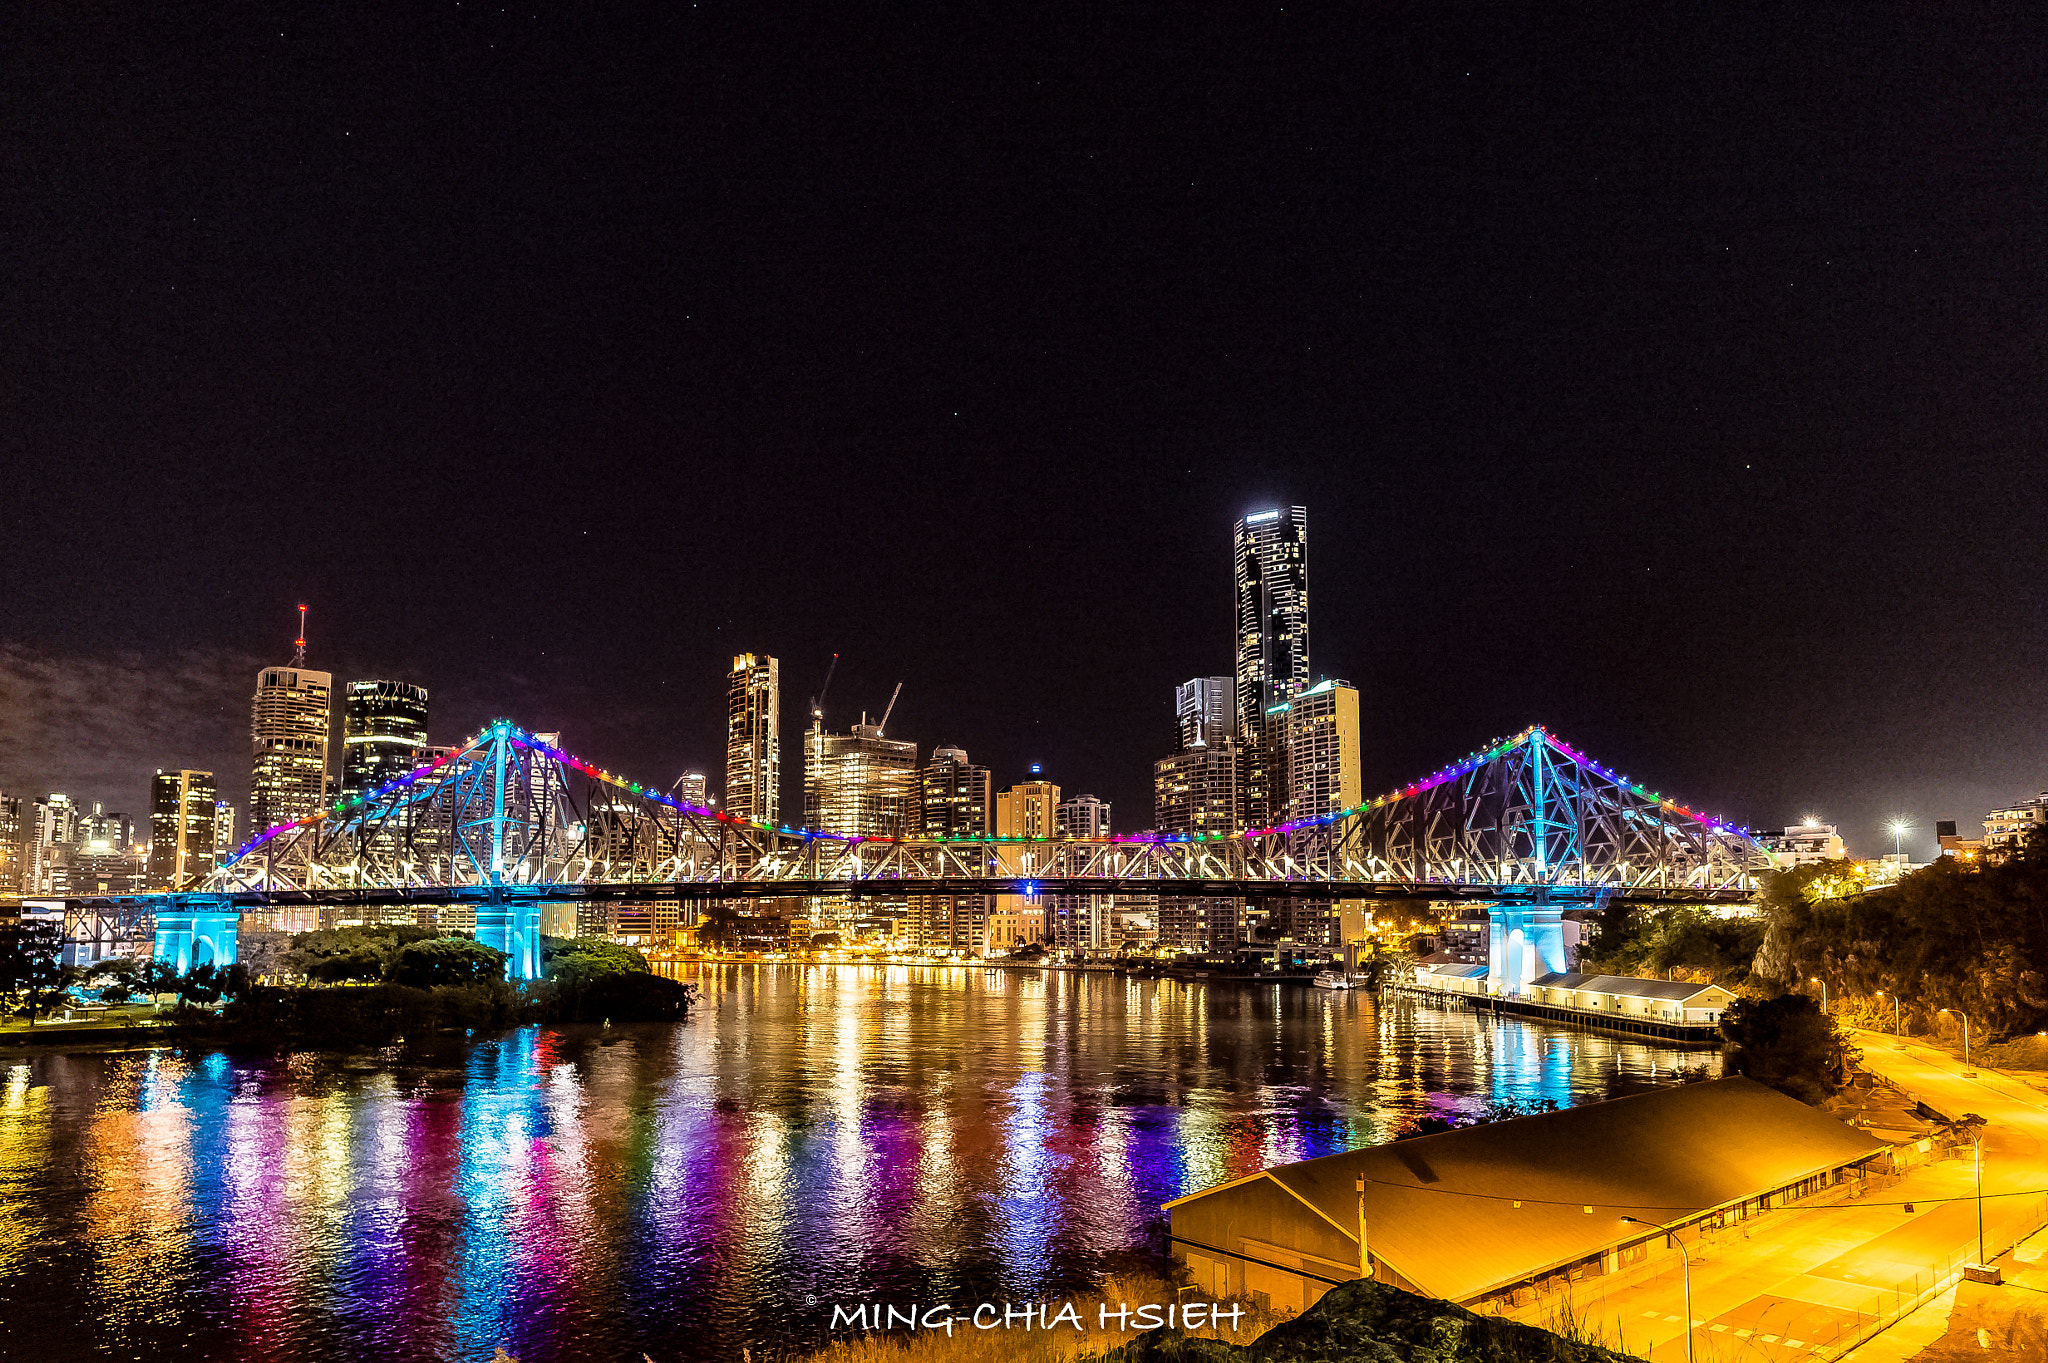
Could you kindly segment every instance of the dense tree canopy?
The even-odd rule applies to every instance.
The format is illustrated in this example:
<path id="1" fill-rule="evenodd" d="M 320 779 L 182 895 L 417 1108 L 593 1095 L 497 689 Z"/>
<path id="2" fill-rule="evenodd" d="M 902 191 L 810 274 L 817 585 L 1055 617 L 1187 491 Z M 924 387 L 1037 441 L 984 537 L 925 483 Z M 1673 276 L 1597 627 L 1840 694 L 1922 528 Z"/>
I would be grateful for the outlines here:
<path id="1" fill-rule="evenodd" d="M 508 954 L 466 937 L 444 937 L 410 942 L 400 947 L 392 961 L 387 977 L 394 983 L 420 988 L 463 985 L 503 979 Z"/>
<path id="2" fill-rule="evenodd" d="M 20 918 L 0 926 L 0 994 L 19 995 L 25 1003 L 31 1022 L 39 1015 L 44 995 L 63 984 L 61 930 L 49 918 Z"/>
<path id="3" fill-rule="evenodd" d="M 1832 1020 L 1822 1013 L 1818 1000 L 1806 995 L 1786 995 L 1766 1000 L 1740 999 L 1723 1013 L 1720 1028 L 1728 1044 L 1728 1069 L 1816 1106 L 1838 1090 L 1845 1078 L 1850 1052 Z"/>
<path id="4" fill-rule="evenodd" d="M 650 966 L 643 953 L 629 946 L 588 938 L 572 939 L 542 936 L 542 977 L 559 982 L 565 989 L 583 987 L 610 976 L 650 973 Z"/>
<path id="5" fill-rule="evenodd" d="M 1580 969 L 1602 973 L 1649 978 L 1680 978 L 1733 986 L 1745 980 L 1764 937 L 1764 923 L 1755 917 L 1720 917 L 1705 909 L 1684 906 L 1648 911 L 1618 901 L 1604 910 L 1590 950 L 1581 954 Z"/>
<path id="6" fill-rule="evenodd" d="M 1834 999 L 1881 1016 L 1891 1012 L 1887 998 L 1896 995 L 1921 1028 L 1942 1008 L 1966 1011 L 1986 1034 L 2037 1030 L 2048 1021 L 2048 834 L 2038 833 L 2019 854 L 1989 866 L 1947 856 L 1885 888 L 1866 889 L 1850 863 L 1828 862 L 1769 875 L 1759 904 L 1769 925 L 1756 970 L 1787 988 L 1812 988 L 1812 981 L 1825 980 Z"/>
<path id="7" fill-rule="evenodd" d="M 316 982 L 373 981 L 387 979 L 400 951 L 409 944 L 444 936 L 437 930 L 410 925 L 383 925 L 318 930 L 294 935 L 284 959 L 287 968 Z"/>

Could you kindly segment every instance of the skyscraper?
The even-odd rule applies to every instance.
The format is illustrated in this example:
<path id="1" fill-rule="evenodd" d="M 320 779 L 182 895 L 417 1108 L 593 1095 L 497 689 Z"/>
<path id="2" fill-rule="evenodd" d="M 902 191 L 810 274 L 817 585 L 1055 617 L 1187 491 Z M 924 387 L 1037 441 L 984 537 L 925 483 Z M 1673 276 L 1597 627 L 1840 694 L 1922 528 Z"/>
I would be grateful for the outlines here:
<path id="1" fill-rule="evenodd" d="M 1155 828 L 1160 833 L 1177 835 L 1214 834 L 1236 830 L 1240 800 L 1238 792 L 1239 765 L 1234 744 L 1226 742 L 1214 748 L 1194 748 L 1154 762 Z"/>
<path id="2" fill-rule="evenodd" d="M 930 840 L 985 836 L 992 830 L 993 794 L 990 769 L 971 764 L 966 751 L 953 747 L 939 747 L 932 752 L 921 779 L 921 836 Z"/>
<path id="3" fill-rule="evenodd" d="M 921 837 L 933 839 L 984 837 L 991 834 L 994 804 L 990 769 L 972 764 L 966 751 L 951 746 L 934 749 L 921 775 Z M 984 944 L 993 896 L 948 896 L 918 895 L 908 898 L 905 927 L 911 946 L 919 950 L 976 949 Z"/>
<path id="4" fill-rule="evenodd" d="M 1241 793 L 1244 823 L 1257 827 L 1278 822 L 1286 817 L 1285 735 L 1277 725 L 1277 710 L 1307 685 L 1309 678 L 1308 591 L 1306 577 L 1306 509 L 1299 506 L 1254 512 L 1237 522 L 1234 531 L 1235 621 L 1235 717 L 1243 770 Z"/>
<path id="5" fill-rule="evenodd" d="M 222 864 L 233 855 L 238 846 L 235 836 L 236 826 L 236 807 L 227 801 L 217 800 L 215 804 L 214 821 L 214 861 L 216 865 Z"/>
<path id="6" fill-rule="evenodd" d="M 699 772 L 687 772 L 678 780 L 673 795 L 680 803 L 700 808 L 709 808 L 711 799 L 708 790 L 708 780 L 706 774 Z"/>
<path id="7" fill-rule="evenodd" d="M 24 891 L 23 866 L 24 801 L 18 797 L 12 797 L 0 792 L 0 893 L 19 894 Z"/>
<path id="8" fill-rule="evenodd" d="M 1289 798 L 1289 818 L 1300 819 L 1336 813 L 1360 804 L 1362 797 L 1359 691 L 1346 682 L 1326 680 L 1294 697 L 1287 711 Z"/>
<path id="9" fill-rule="evenodd" d="M 911 834 L 923 821 L 916 743 L 883 738 L 880 726 L 862 722 L 846 735 L 826 734 L 819 716 L 805 735 L 805 827 L 875 837 L 899 837 Z"/>
<path id="10" fill-rule="evenodd" d="M 998 837 L 1049 838 L 1056 836 L 1057 810 L 1060 800 L 1060 788 L 1049 782 L 1038 780 L 1021 783 L 995 795 L 994 831 Z"/>
<path id="11" fill-rule="evenodd" d="M 736 655 L 729 678 L 726 810 L 737 818 L 776 824 L 779 808 L 779 666 L 776 658 L 749 654 Z"/>
<path id="12" fill-rule="evenodd" d="M 259 832 L 312 814 L 325 803 L 330 720 L 331 674 L 296 665 L 266 668 L 259 672 L 252 707 L 251 832 Z"/>
<path id="13" fill-rule="evenodd" d="M 159 770 L 154 775 L 151 796 L 151 838 L 147 877 L 153 886 L 171 890 L 189 888 L 214 866 L 216 805 L 214 774 L 200 770 Z"/>
<path id="14" fill-rule="evenodd" d="M 422 764 L 427 743 L 428 692 L 422 687 L 398 681 L 358 680 L 347 684 L 343 704 L 344 725 L 341 792 L 346 799 L 361 796 Z"/>
<path id="15" fill-rule="evenodd" d="M 1175 707 L 1180 750 L 1211 746 L 1230 741 L 1236 732 L 1235 713 L 1235 682 L 1231 676 L 1196 677 L 1176 688 Z"/>
<path id="16" fill-rule="evenodd" d="M 1155 762 L 1155 831 L 1171 835 L 1217 834 L 1236 830 L 1240 825 L 1239 779 L 1241 774 L 1238 746 L 1227 740 L 1213 746 L 1191 748 Z M 1236 898 L 1161 896 L 1157 905 L 1157 940 L 1161 945 L 1211 951 L 1243 940 L 1241 903 Z"/>
<path id="17" fill-rule="evenodd" d="M 1055 835 L 1062 838 L 1094 839 L 1111 837 L 1110 815 L 1112 805 L 1090 794 L 1082 794 L 1057 804 L 1055 812 Z"/>

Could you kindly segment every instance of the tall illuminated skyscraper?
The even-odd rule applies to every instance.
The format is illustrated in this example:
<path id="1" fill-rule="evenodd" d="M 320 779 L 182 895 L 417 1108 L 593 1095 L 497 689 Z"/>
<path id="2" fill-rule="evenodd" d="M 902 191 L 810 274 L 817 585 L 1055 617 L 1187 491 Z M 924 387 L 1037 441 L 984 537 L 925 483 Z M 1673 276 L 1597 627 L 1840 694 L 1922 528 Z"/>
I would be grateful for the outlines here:
<path id="1" fill-rule="evenodd" d="M 304 606 L 300 606 L 301 631 L 292 665 L 260 670 L 252 706 L 251 832 L 257 833 L 309 815 L 326 803 L 332 674 L 305 668 Z"/>
<path id="2" fill-rule="evenodd" d="M 772 824 L 777 822 L 779 810 L 779 663 L 775 658 L 750 654 L 736 655 L 729 675 L 727 768 L 725 809 L 735 817 Z"/>
<path id="3" fill-rule="evenodd" d="M 422 687 L 398 681 L 362 680 L 349 682 L 343 697 L 342 794 L 348 798 L 358 797 L 421 765 L 427 745 L 428 692 Z"/>
<path id="4" fill-rule="evenodd" d="M 158 769 L 153 778 L 151 797 L 151 833 L 148 872 L 149 883 L 156 888 L 187 889 L 215 865 L 216 789 L 212 772 Z"/>
<path id="5" fill-rule="evenodd" d="M 1276 823 L 1286 817 L 1285 733 L 1279 722 L 1285 704 L 1309 684 L 1309 601 L 1306 574 L 1307 510 L 1299 506 L 1264 510 L 1240 519 L 1234 529 L 1236 727 L 1244 767 L 1241 788 L 1244 821 L 1253 827 Z"/>

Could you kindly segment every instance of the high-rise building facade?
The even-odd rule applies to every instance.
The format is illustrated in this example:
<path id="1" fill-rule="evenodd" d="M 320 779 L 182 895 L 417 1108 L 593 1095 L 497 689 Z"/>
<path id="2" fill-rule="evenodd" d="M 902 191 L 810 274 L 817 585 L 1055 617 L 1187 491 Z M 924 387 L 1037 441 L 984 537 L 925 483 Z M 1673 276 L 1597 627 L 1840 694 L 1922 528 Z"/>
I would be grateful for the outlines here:
<path id="1" fill-rule="evenodd" d="M 1176 687 L 1175 706 L 1180 750 L 1184 750 L 1215 745 L 1232 740 L 1237 731 L 1236 719 L 1235 680 L 1231 677 L 1197 677 Z"/>
<path id="2" fill-rule="evenodd" d="M 726 792 L 725 810 L 739 818 L 775 825 L 779 812 L 779 666 L 777 658 L 749 654 L 736 655 L 729 675 Z"/>
<path id="3" fill-rule="evenodd" d="M 1111 836 L 1111 804 L 1090 794 L 1083 794 L 1058 803 L 1055 812 L 1055 835 L 1062 838 L 1091 839 L 1105 839 Z"/>
<path id="4" fill-rule="evenodd" d="M 236 832 L 237 812 L 235 805 L 223 800 L 217 800 L 215 804 L 214 825 L 214 861 L 216 865 L 224 864 L 237 850 Z"/>
<path id="5" fill-rule="evenodd" d="M 1057 811 L 1060 801 L 1060 787 L 1049 782 L 1040 780 L 1020 783 L 995 795 L 994 831 L 997 836 L 1009 838 L 1051 838 L 1057 836 Z"/>
<path id="6" fill-rule="evenodd" d="M 1215 747 L 1191 749 L 1156 761 L 1154 775 L 1155 827 L 1158 832 L 1177 835 L 1225 833 L 1237 830 L 1240 804 L 1238 785 L 1240 768 L 1235 745 L 1227 742 Z"/>
<path id="7" fill-rule="evenodd" d="M 23 839 L 26 801 L 0 792 L 0 894 L 20 894 L 24 892 L 23 873 Z"/>
<path id="8" fill-rule="evenodd" d="M 934 749 L 922 774 L 920 836 L 930 839 L 943 839 L 986 836 L 991 832 L 993 811 L 992 775 L 987 767 L 972 765 L 966 752 L 953 746 Z"/>
<path id="9" fill-rule="evenodd" d="M 805 827 L 871 837 L 900 837 L 912 833 L 923 819 L 916 743 L 883 738 L 880 726 L 861 723 L 847 736 L 825 733 L 819 717 L 805 734 Z"/>
<path id="10" fill-rule="evenodd" d="M 331 674 L 296 665 L 265 668 L 259 672 L 252 707 L 251 832 L 259 833 L 312 814 L 326 803 L 328 753 L 330 733 Z"/>
<path id="11" fill-rule="evenodd" d="M 159 770 L 154 775 L 151 796 L 151 831 L 148 877 L 154 887 L 173 890 L 189 888 L 214 866 L 216 805 L 215 781 L 211 772 L 183 769 Z"/>
<path id="12" fill-rule="evenodd" d="M 1287 706 L 1288 815 L 1292 819 L 1311 818 L 1355 808 L 1363 799 L 1359 691 L 1346 682 L 1327 680 L 1298 694 Z"/>
<path id="13" fill-rule="evenodd" d="M 681 803 L 699 808 L 710 808 L 711 798 L 708 789 L 708 777 L 702 772 L 685 772 L 675 786 L 675 798 Z"/>
<path id="14" fill-rule="evenodd" d="M 1279 708 L 1307 686 L 1309 679 L 1309 600 L 1306 569 L 1307 515 L 1303 506 L 1260 511 L 1240 519 L 1234 528 L 1235 650 L 1235 718 L 1243 772 L 1240 783 L 1244 822 L 1252 827 L 1273 824 L 1286 818 L 1285 734 L 1278 726 Z"/>
<path id="15" fill-rule="evenodd" d="M 363 680 L 348 682 L 343 699 L 343 744 L 341 793 L 351 799 L 374 790 L 422 764 L 427 743 L 428 693 L 425 688 L 403 682 L 384 680 Z"/>
<path id="16" fill-rule="evenodd" d="M 1241 773 L 1238 745 L 1228 740 L 1214 746 L 1191 748 L 1154 763 L 1155 831 L 1170 835 L 1218 834 L 1237 830 L 1241 806 L 1238 783 Z M 1159 945 L 1196 951 L 1225 950 L 1242 940 L 1243 915 L 1241 900 L 1228 897 L 1160 896 L 1156 909 L 1156 939 Z"/>
<path id="17" fill-rule="evenodd" d="M 946 745 L 933 750 L 920 778 L 920 837 L 934 839 L 985 837 L 993 831 L 994 799 L 990 769 L 973 764 L 964 750 Z M 920 951 L 973 950 L 984 949 L 994 897 L 917 895 L 908 898 L 904 928 L 910 945 Z"/>

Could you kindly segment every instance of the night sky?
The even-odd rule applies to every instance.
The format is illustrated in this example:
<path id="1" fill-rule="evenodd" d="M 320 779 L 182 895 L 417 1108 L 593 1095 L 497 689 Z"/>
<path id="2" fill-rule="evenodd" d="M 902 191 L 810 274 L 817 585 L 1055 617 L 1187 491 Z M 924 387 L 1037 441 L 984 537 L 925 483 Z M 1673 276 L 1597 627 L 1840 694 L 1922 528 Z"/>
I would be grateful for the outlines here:
<path id="1" fill-rule="evenodd" d="M 1119 831 L 1150 826 L 1150 762 L 1171 750 L 1173 684 L 1230 669 L 1230 522 L 1279 500 L 1309 507 L 1312 669 L 1363 688 L 1367 793 L 1388 789 L 1532 722 L 1694 806 L 1763 827 L 1819 813 L 1870 855 L 1902 812 L 1928 855 L 1933 826 L 2048 787 L 2043 478 L 2048 42 L 2039 5 L 1641 6 L 1573 16 L 1550 6 L 1281 7 L 839 7 L 462 5 L 117 7 L 30 0 L 0 25 L 0 788 L 141 809 L 156 766 L 205 765 L 243 802 L 255 669 L 289 659 L 299 600 L 311 604 L 312 666 L 428 685 L 438 743 L 501 713 L 639 781 L 723 768 L 724 676 L 737 650 L 783 660 L 785 810 L 796 814 L 804 702 L 839 652 L 828 717 L 840 729 L 904 684 L 890 736 L 963 746 L 1007 785 L 1035 761 L 1067 791 L 1112 799 Z"/>

